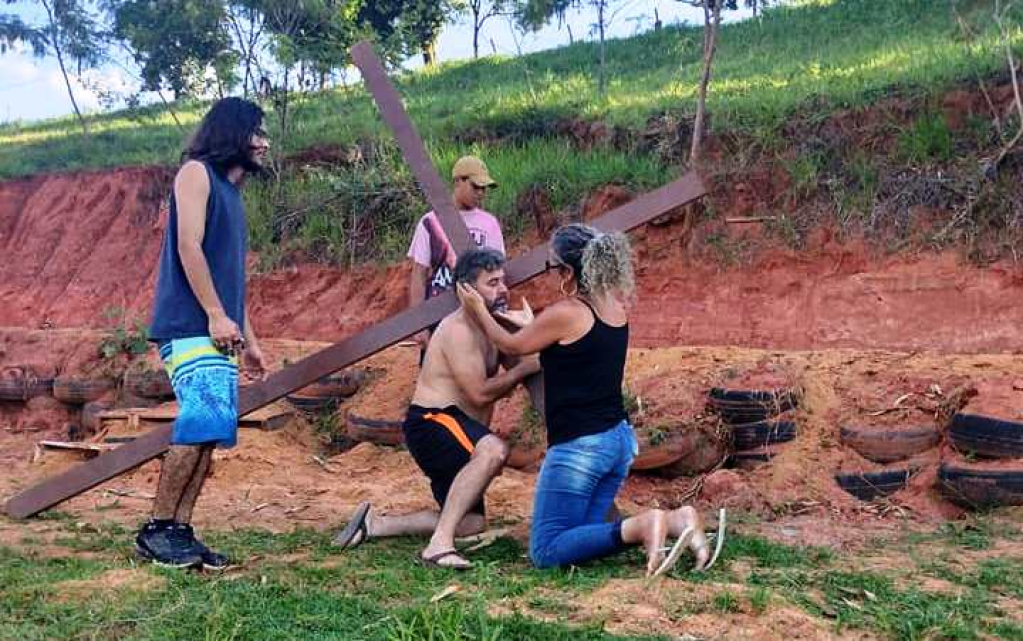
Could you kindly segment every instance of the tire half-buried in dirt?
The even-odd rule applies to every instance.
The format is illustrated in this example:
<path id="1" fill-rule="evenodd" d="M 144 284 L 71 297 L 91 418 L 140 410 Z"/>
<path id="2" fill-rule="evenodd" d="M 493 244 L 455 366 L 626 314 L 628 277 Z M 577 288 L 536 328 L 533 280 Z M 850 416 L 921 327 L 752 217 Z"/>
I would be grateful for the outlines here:
<path id="1" fill-rule="evenodd" d="M 836 481 L 843 490 L 859 499 L 867 501 L 880 497 L 886 497 L 906 487 L 912 475 L 917 471 L 913 468 L 896 469 L 873 472 L 835 474 Z"/>
<path id="2" fill-rule="evenodd" d="M 733 425 L 732 432 L 735 449 L 740 451 L 753 449 L 777 443 L 783 443 L 791 441 L 796 437 L 797 433 L 796 423 L 792 421 L 761 421 L 753 423 Z"/>
<path id="3" fill-rule="evenodd" d="M 798 394 L 793 390 L 786 389 L 778 390 L 729 390 L 722 388 L 712 388 L 709 394 L 707 406 L 709 410 L 719 415 L 726 421 L 733 425 L 760 422 L 796 408 L 799 402 Z"/>
<path id="4" fill-rule="evenodd" d="M 978 456 L 992 458 L 1023 458 L 1023 424 L 972 414 L 959 413 L 954 416 L 948 434 L 950 440 L 955 449 L 961 452 Z"/>
<path id="5" fill-rule="evenodd" d="M 51 395 L 53 391 L 54 379 L 37 377 L 18 367 L 6 369 L 0 373 L 0 400 L 9 401 L 26 401 L 34 397 Z"/>
<path id="6" fill-rule="evenodd" d="M 841 443 L 851 448 L 868 460 L 879 463 L 890 463 L 904 460 L 920 454 L 937 446 L 940 441 L 940 433 L 936 425 L 924 425 L 889 427 L 842 426 L 840 430 Z"/>
<path id="7" fill-rule="evenodd" d="M 401 421 L 384 420 L 361 417 L 349 411 L 346 415 L 347 435 L 350 439 L 360 442 L 369 442 L 382 445 L 398 445 L 404 442 L 404 438 Z"/>
<path id="8" fill-rule="evenodd" d="M 68 376 L 59 376 L 53 382 L 53 394 L 56 399 L 64 403 L 84 405 L 86 403 L 97 400 L 109 392 L 115 389 L 114 381 L 107 378 L 83 378 Z"/>
<path id="9" fill-rule="evenodd" d="M 998 464 L 999 467 L 943 462 L 939 470 L 939 485 L 942 495 L 955 504 L 972 509 L 1023 505 L 1023 459 L 1015 465 Z"/>

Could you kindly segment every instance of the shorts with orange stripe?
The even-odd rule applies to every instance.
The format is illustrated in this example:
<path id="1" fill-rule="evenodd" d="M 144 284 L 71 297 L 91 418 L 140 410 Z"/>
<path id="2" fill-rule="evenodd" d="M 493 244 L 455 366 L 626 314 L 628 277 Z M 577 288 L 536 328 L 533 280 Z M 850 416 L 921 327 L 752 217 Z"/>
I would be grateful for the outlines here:
<path id="1" fill-rule="evenodd" d="M 418 465 L 430 480 L 432 492 L 439 505 L 443 507 L 454 478 L 469 461 L 477 443 L 491 432 L 486 426 L 468 416 L 456 406 L 449 406 L 442 409 L 426 408 L 412 404 L 409 408 L 403 427 L 406 445 Z M 469 510 L 470 513 L 484 514 L 484 501 L 481 495 L 479 503 Z"/>

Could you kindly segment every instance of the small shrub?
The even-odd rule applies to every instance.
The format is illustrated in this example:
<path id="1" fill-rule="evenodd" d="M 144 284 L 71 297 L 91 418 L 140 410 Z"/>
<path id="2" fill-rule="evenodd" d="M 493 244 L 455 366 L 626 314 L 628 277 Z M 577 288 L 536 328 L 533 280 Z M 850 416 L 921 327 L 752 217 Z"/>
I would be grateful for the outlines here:
<path id="1" fill-rule="evenodd" d="M 148 339 L 148 326 L 139 318 L 128 320 L 125 309 L 118 307 L 110 307 L 103 312 L 104 319 L 110 322 L 113 326 L 102 339 L 99 346 L 100 355 L 106 359 L 112 359 L 122 354 L 131 356 L 145 354 L 149 348 Z"/>
<path id="2" fill-rule="evenodd" d="M 953 139 L 952 134 L 942 114 L 926 114 L 917 118 L 910 128 L 902 132 L 899 137 L 899 149 L 903 158 L 909 162 L 921 164 L 938 161 L 947 161 L 952 157 L 953 149 Z"/>

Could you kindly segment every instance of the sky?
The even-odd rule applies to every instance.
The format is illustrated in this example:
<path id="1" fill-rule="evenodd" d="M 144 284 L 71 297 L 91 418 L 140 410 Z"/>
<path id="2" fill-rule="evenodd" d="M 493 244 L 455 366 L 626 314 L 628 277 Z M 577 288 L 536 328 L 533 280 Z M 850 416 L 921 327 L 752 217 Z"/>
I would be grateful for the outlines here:
<path id="1" fill-rule="evenodd" d="M 73 110 L 56 60 L 51 57 L 38 59 L 25 50 L 0 54 L 0 123 L 37 120 L 70 114 Z M 590 29 L 596 18 L 596 10 L 586 8 L 569 12 L 564 24 L 552 24 L 537 32 L 523 35 L 513 31 L 507 18 L 497 17 L 486 22 L 480 36 L 480 55 L 487 55 L 495 51 L 500 54 L 514 55 L 520 47 L 523 52 L 531 52 L 569 44 L 569 28 L 575 39 L 595 39 Z M 655 10 L 666 25 L 688 22 L 698 24 L 702 22 L 702 11 L 677 0 L 612 0 L 614 15 L 609 31 L 609 37 L 624 37 L 652 28 Z M 104 90 L 126 91 L 138 86 L 129 68 L 108 65 L 100 69 L 86 72 L 84 82 L 72 79 L 76 99 L 84 112 L 104 110 L 100 95 Z M 441 61 L 472 58 L 472 21 L 462 20 L 445 26 L 438 41 L 438 56 Z M 3 6 L 3 11 L 18 13 L 26 22 L 35 23 L 41 18 L 38 9 L 24 3 Z M 748 12 L 733 12 L 729 19 L 742 19 Z M 419 62 L 412 60 L 408 65 L 415 66 Z"/>

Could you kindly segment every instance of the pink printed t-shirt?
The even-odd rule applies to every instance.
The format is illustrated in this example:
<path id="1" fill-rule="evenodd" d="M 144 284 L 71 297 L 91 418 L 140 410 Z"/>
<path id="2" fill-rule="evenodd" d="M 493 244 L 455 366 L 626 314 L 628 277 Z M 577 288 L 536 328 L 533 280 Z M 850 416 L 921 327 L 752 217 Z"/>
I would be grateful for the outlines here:
<path id="1" fill-rule="evenodd" d="M 407 256 L 420 266 L 437 269 L 431 275 L 427 287 L 426 297 L 429 298 L 446 289 L 450 288 L 453 283 L 452 274 L 445 263 L 439 266 L 431 265 L 431 252 L 430 235 L 423 220 L 430 216 L 436 219 L 436 214 L 431 211 L 422 217 L 416 227 Z M 505 247 L 500 224 L 495 216 L 479 208 L 460 212 L 471 236 L 477 245 L 489 247 L 504 253 Z"/>

